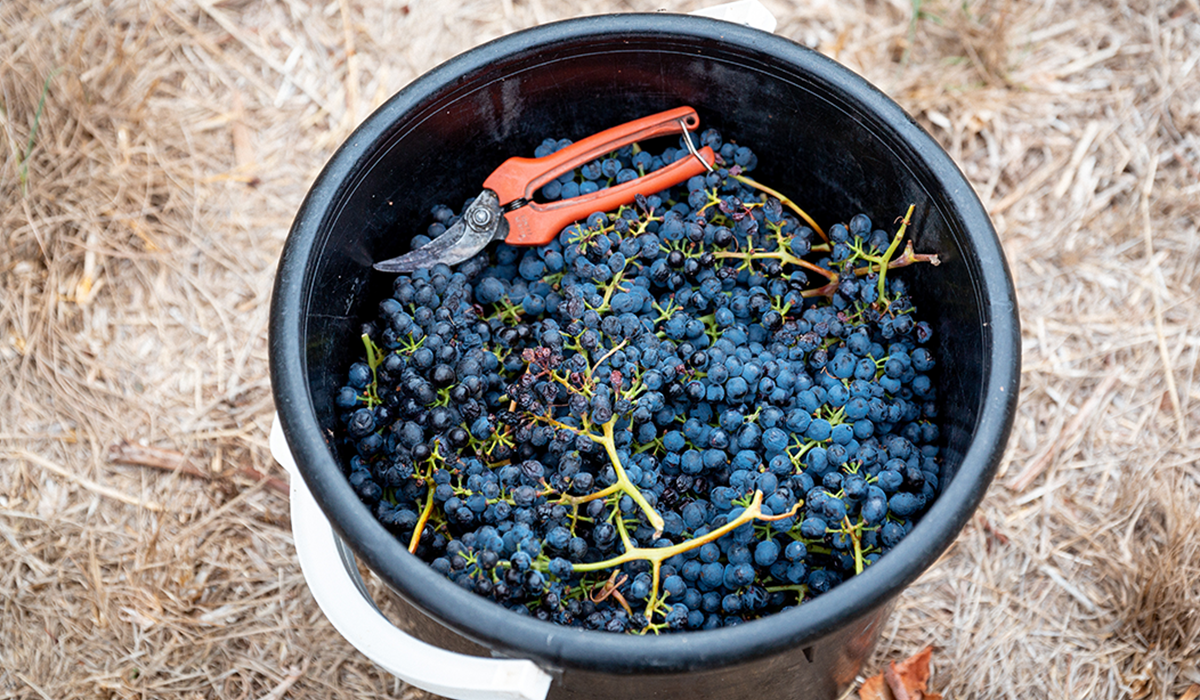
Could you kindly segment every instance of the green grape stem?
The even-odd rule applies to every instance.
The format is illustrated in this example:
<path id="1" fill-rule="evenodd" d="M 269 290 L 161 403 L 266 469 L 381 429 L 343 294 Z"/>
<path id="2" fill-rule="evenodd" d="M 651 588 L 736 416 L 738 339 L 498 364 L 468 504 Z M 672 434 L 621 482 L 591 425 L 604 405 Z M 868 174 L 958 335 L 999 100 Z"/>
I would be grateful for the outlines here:
<path id="1" fill-rule="evenodd" d="M 940 265 L 940 257 L 936 254 L 924 254 L 916 253 L 911 241 L 907 241 L 901 255 L 895 259 L 887 262 L 886 266 L 873 267 L 869 265 L 856 268 L 855 274 L 861 277 L 873 272 L 879 272 L 886 268 L 888 270 L 904 267 L 919 262 L 927 262 L 934 266 Z"/>
<path id="2" fill-rule="evenodd" d="M 891 258 L 894 254 L 903 236 L 910 221 L 911 216 L 916 204 L 910 206 L 905 215 L 901 225 L 891 242 L 887 250 L 883 253 L 881 268 L 879 272 L 878 289 L 879 298 L 883 298 L 884 294 L 887 265 Z"/>
<path id="3" fill-rule="evenodd" d="M 434 500 L 434 494 L 436 486 L 432 478 L 426 478 L 427 485 L 426 502 L 418 521 L 413 531 L 408 548 L 409 553 L 415 554 L 420 541 L 421 536 L 433 510 Z"/>
<path id="4" fill-rule="evenodd" d="M 602 314 L 610 310 L 610 302 L 614 292 L 621 288 L 621 281 L 628 266 L 639 256 L 635 255 L 626 260 L 624 265 L 621 270 L 615 271 L 615 274 L 606 287 L 602 300 L 601 305 L 594 310 Z"/>
<path id="5" fill-rule="evenodd" d="M 533 415 L 532 418 L 561 429 L 566 429 L 585 436 L 604 447 L 612 465 L 617 478 L 615 483 L 601 490 L 585 496 L 576 497 L 563 494 L 563 502 L 571 504 L 577 508 L 579 504 L 607 496 L 619 491 L 629 495 L 646 516 L 648 522 L 654 529 L 654 537 L 661 535 L 665 523 L 662 517 L 629 478 L 622 465 L 616 448 L 614 428 L 618 418 L 614 417 L 601 426 L 602 434 L 598 435 L 591 430 L 589 421 L 586 416 L 582 418 L 583 427 L 579 428 L 565 424 L 550 417 Z"/>
<path id="6" fill-rule="evenodd" d="M 434 493 L 436 489 L 436 485 L 433 474 L 439 463 L 444 464 L 444 458 L 440 451 L 440 442 L 435 439 L 432 453 L 425 461 L 426 471 L 416 470 L 413 477 L 424 481 L 427 487 L 426 498 L 421 514 L 414 528 L 408 549 L 411 553 L 415 554 L 420 540 L 421 535 L 432 514 L 434 505 Z"/>
<path id="7" fill-rule="evenodd" d="M 599 562 L 573 565 L 574 572 L 585 573 L 614 568 L 635 560 L 645 560 L 651 563 L 652 586 L 646 610 L 647 621 L 651 621 L 654 612 L 659 610 L 663 599 L 659 597 L 660 574 L 662 562 L 672 557 L 716 540 L 741 526 L 754 520 L 773 521 L 795 516 L 802 504 L 798 503 L 786 513 L 779 515 L 763 515 L 762 510 L 763 493 L 756 490 L 750 502 L 738 516 L 725 524 L 701 536 L 673 545 L 657 548 L 634 547 L 625 529 L 623 519 L 617 518 L 616 525 L 626 551 L 616 556 Z"/>
<path id="8" fill-rule="evenodd" d="M 861 535 L 861 531 L 864 525 L 861 521 L 857 524 L 851 524 L 848 515 L 843 520 L 843 530 L 850 539 L 853 546 L 854 553 L 855 569 L 855 574 L 861 574 L 864 569 L 864 562 Z"/>
<path id="9" fill-rule="evenodd" d="M 378 393 L 378 377 L 377 368 L 382 362 L 384 358 L 384 353 L 377 347 L 368 334 L 363 333 L 361 337 L 366 349 L 368 364 L 372 374 L 372 379 L 366 390 L 366 396 L 369 407 L 373 408 L 382 403 Z"/>
<path id="10" fill-rule="evenodd" d="M 745 252 L 727 251 L 714 252 L 714 258 L 721 259 L 740 259 L 744 261 L 743 265 L 748 265 L 752 260 L 763 259 L 777 259 L 783 264 L 787 264 L 806 269 L 824 276 L 835 286 L 838 280 L 838 275 L 836 271 L 823 268 L 802 258 L 799 258 L 784 250 L 779 250 L 775 252 L 759 251 L 752 249 Z"/>
<path id="11" fill-rule="evenodd" d="M 628 339 L 623 339 L 620 343 L 616 344 L 595 363 L 589 368 L 588 376 L 591 377 L 597 368 L 628 343 Z"/>
<path id="12" fill-rule="evenodd" d="M 828 236 L 821 227 L 817 224 L 813 218 L 791 200 L 779 192 L 752 179 L 743 175 L 731 175 L 734 179 L 748 186 L 761 191 L 780 200 L 780 202 L 789 208 L 799 216 L 820 235 L 822 239 L 828 242 Z"/>

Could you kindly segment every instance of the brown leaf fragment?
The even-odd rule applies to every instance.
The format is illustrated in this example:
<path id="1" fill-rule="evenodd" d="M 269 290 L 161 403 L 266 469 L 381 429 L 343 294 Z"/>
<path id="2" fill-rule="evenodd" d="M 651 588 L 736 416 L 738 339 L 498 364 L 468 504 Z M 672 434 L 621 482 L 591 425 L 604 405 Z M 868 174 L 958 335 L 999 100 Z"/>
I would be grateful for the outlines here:
<path id="1" fill-rule="evenodd" d="M 928 646 L 900 663 L 890 662 L 882 672 L 864 681 L 859 690 L 859 700 L 941 700 L 941 694 L 927 692 L 927 687 L 930 676 L 930 662 L 932 654 L 932 646 Z"/>
<path id="2" fill-rule="evenodd" d="M 887 686 L 882 673 L 871 677 L 865 680 L 860 687 L 858 693 L 860 700 L 895 700 L 894 696 Z"/>
<path id="3" fill-rule="evenodd" d="M 1180 700 L 1197 700 L 1200 696 L 1200 684 L 1194 683 L 1189 686 L 1189 687 L 1179 699 Z"/>
<path id="4" fill-rule="evenodd" d="M 883 677 L 895 700 L 912 700 L 912 699 L 906 687 L 905 679 L 902 679 L 898 673 L 897 666 L 894 662 L 889 662 L 889 666 L 883 670 Z"/>
<path id="5" fill-rule="evenodd" d="M 915 691 L 924 694 L 930 677 L 930 663 L 932 652 L 932 646 L 928 646 L 898 664 L 889 664 L 903 684 L 905 690 L 911 696 Z M 897 693 L 898 700 L 903 700 Z"/>

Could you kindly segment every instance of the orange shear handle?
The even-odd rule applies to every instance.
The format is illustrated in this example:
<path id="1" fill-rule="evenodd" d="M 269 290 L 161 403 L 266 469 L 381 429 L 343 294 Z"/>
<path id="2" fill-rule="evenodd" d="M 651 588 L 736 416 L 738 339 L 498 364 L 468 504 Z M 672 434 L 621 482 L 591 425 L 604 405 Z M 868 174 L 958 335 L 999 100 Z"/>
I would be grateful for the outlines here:
<path id="1" fill-rule="evenodd" d="M 689 107 L 680 107 L 613 127 L 581 140 L 543 158 L 510 158 L 488 177 L 482 186 L 497 193 L 502 204 L 532 197 L 535 192 L 548 182 L 576 168 L 633 142 L 681 132 L 683 127 L 692 131 L 700 124 L 695 110 Z M 704 147 L 698 151 L 699 158 L 687 157 L 625 183 L 569 199 L 543 204 L 532 202 L 505 214 L 510 230 L 505 242 L 514 245 L 543 245 L 549 243 L 566 226 L 597 211 L 607 211 L 631 202 L 640 194 L 646 196 L 657 193 L 706 171 L 716 161 L 712 148 Z"/>

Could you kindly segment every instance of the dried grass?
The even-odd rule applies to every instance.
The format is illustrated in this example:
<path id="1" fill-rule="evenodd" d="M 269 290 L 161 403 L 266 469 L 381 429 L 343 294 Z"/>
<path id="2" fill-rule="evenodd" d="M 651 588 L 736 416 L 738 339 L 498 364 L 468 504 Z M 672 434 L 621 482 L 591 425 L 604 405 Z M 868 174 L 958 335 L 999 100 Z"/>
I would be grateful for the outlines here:
<path id="1" fill-rule="evenodd" d="M 269 486 L 284 475 L 265 450 L 272 405 L 266 371 L 265 323 L 274 264 L 292 215 L 322 162 L 375 105 L 439 61 L 497 35 L 565 16 L 663 6 L 638 0 L 561 5 L 537 0 L 418 2 L 101 1 L 51 5 L 32 0 L 8 0 L 0 12 L 0 337 L 0 559 L 0 698 L 155 697 L 409 697 L 421 694 L 384 675 L 337 637 L 311 601 L 292 552 L 285 499 Z M 861 73 L 905 106 L 951 152 L 992 212 L 1014 274 L 1021 303 L 1024 371 L 1019 415 L 999 479 L 953 549 L 904 596 L 871 668 L 935 644 L 933 689 L 954 697 L 1179 697 L 1200 680 L 1200 504 L 1197 270 L 1200 266 L 1200 7 L 1195 0 L 1021 3 L 1010 0 L 819 0 L 798 4 L 767 0 L 784 35 L 823 51 Z M 109 448 L 124 441 L 180 454 L 172 469 L 132 466 L 109 458 Z M 705 3 L 678 0 L 665 7 L 684 11 Z"/>

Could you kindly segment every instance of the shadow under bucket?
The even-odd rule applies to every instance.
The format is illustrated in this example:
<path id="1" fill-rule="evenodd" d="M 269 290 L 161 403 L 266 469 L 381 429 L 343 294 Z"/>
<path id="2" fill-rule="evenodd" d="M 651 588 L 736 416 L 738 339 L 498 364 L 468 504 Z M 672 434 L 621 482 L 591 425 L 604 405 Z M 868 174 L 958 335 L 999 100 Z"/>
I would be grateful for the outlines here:
<path id="1" fill-rule="evenodd" d="M 1019 328 L 1013 286 L 996 234 L 978 198 L 948 155 L 890 99 L 840 64 L 786 39 L 718 20 L 673 14 L 627 14 L 590 17 L 551 24 L 507 36 L 464 53 L 415 80 L 366 120 L 334 155 L 308 194 L 295 220 L 279 266 L 270 317 L 270 358 L 273 389 L 283 435 L 307 490 L 341 541 L 397 594 L 412 621 L 408 633 L 430 645 L 531 661 L 549 675 L 551 698 L 835 698 L 849 687 L 873 648 L 898 595 L 947 549 L 976 508 L 994 475 L 1013 421 L 1019 378 Z M 570 629 L 522 616 L 459 588 L 406 551 L 405 545 L 380 525 L 350 487 L 332 437 L 336 414 L 333 399 L 349 364 L 361 351 L 360 326 L 390 289 L 392 276 L 373 272 L 372 262 L 404 252 L 435 202 L 457 203 L 476 193 L 489 172 L 510 155 L 529 155 L 545 136 L 582 136 L 637 117 L 684 105 L 696 108 L 702 125 L 755 148 L 760 160 L 753 176 L 790 196 L 824 226 L 859 212 L 887 223 L 915 203 L 910 231 L 917 251 L 939 254 L 941 265 L 917 265 L 904 271 L 919 312 L 935 329 L 942 459 L 941 494 L 908 536 L 875 564 L 818 598 L 793 609 L 731 628 L 640 637 Z M 434 690 L 457 697 L 489 697 L 451 689 L 452 683 Z"/>

